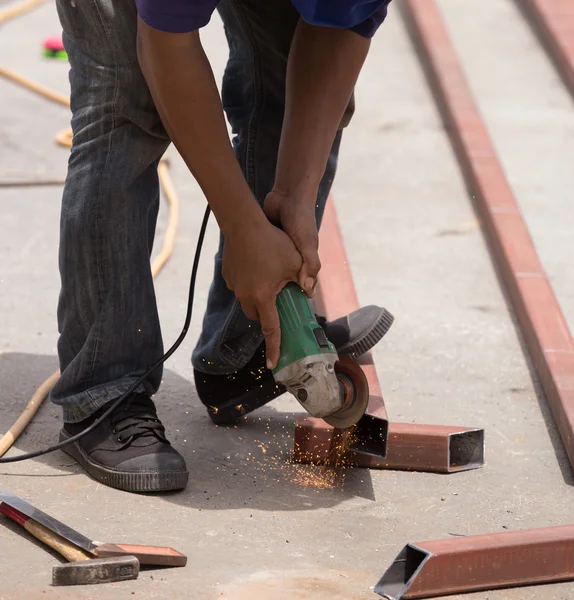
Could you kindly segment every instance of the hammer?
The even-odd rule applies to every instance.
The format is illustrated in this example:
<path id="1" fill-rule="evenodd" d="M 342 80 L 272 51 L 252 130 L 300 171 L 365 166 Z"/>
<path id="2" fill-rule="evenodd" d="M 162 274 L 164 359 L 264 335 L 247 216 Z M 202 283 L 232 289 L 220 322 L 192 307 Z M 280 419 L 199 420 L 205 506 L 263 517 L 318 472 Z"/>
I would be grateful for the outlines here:
<path id="1" fill-rule="evenodd" d="M 94 559 L 86 552 L 31 518 L 5 503 L 0 503 L 0 512 L 21 526 L 32 535 L 68 560 L 70 564 L 53 567 L 52 582 L 53 586 L 92 584 L 122 581 L 136 579 L 139 573 L 139 562 L 137 558 L 129 555 Z"/>

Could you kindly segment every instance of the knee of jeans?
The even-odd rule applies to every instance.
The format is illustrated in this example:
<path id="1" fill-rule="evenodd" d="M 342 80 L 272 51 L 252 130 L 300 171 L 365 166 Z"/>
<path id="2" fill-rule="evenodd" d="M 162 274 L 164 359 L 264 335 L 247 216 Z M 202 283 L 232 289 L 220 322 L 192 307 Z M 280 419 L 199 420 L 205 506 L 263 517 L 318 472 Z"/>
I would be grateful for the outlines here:
<path id="1" fill-rule="evenodd" d="M 142 210 L 139 209 L 136 196 L 133 192 L 135 178 L 125 167 L 126 160 L 116 155 L 107 156 L 101 152 L 90 153 L 89 144 L 87 148 L 80 147 L 74 150 L 71 156 L 62 200 L 61 221 L 62 239 L 75 240 L 74 244 L 81 244 L 86 235 L 98 231 L 100 236 L 106 237 L 112 230 L 118 235 L 136 220 L 140 223 Z"/>
<path id="2" fill-rule="evenodd" d="M 353 92 L 344 113 L 339 126 L 339 130 L 346 128 L 349 124 L 354 114 L 355 110 L 355 95 L 353 90 Z"/>
<path id="3" fill-rule="evenodd" d="M 81 248 L 86 242 L 87 237 L 91 235 L 96 228 L 101 227 L 99 211 L 97 207 L 99 203 L 99 191 L 89 178 L 79 180 L 68 177 L 62 199 L 60 226 L 60 236 L 61 248 L 70 246 L 76 249 Z"/>
<path id="4" fill-rule="evenodd" d="M 160 135 L 153 135 L 138 124 L 125 120 L 119 124 L 105 107 L 94 106 L 86 110 L 82 110 L 73 116 L 74 134 L 73 143 L 68 166 L 68 175 L 64 197 L 78 196 L 85 198 L 96 193 L 102 193 L 111 199 L 116 197 L 117 203 L 113 210 L 119 216 L 124 209 L 127 198 L 155 197 L 157 190 L 157 165 L 170 141 Z"/>

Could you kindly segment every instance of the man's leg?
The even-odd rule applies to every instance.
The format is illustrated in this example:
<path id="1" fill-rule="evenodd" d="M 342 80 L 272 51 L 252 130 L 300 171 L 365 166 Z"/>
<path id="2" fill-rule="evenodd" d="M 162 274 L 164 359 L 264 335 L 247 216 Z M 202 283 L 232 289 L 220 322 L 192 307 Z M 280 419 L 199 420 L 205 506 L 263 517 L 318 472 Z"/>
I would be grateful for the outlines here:
<path id="1" fill-rule="evenodd" d="M 299 16 L 289 0 L 222 0 L 219 7 L 230 49 L 230 55 L 223 81 L 222 98 L 224 107 L 234 135 L 233 142 L 237 157 L 250 188 L 261 205 L 273 186 L 284 111 L 287 59 Z M 265 368 L 263 340 L 258 323 L 250 322 L 243 313 L 232 292 L 227 289 L 221 273 L 223 237 L 215 260 L 214 277 L 210 292 L 201 336 L 192 358 L 198 394 L 215 422 L 227 423 L 267 402 L 285 390 L 276 385 L 269 371 Z M 350 339 L 365 340 L 374 329 L 387 327 L 388 313 L 378 307 L 368 307 L 354 318 L 354 330 L 350 332 L 348 319 L 334 326 L 342 347 L 349 348 Z M 316 206 L 316 216 L 319 226 L 335 175 L 342 128 L 349 123 L 354 107 L 351 100 L 334 143 L 319 190 Z M 334 328 L 324 324 L 328 336 Z"/>
<path id="2" fill-rule="evenodd" d="M 149 260 L 154 237 L 159 199 L 157 163 L 169 144 L 141 72 L 136 55 L 136 10 L 134 1 L 95 0 L 76 2 L 58 0 L 58 9 L 70 62 L 71 104 L 74 136 L 62 206 L 60 252 L 61 291 L 58 310 L 60 336 L 58 349 L 62 374 L 50 397 L 64 409 L 64 438 L 81 430 L 102 412 L 102 407 L 119 396 L 163 354 L 162 341 Z M 171 489 L 174 478 L 161 476 L 164 471 L 185 472 L 183 461 L 168 444 L 149 396 L 157 391 L 162 377 L 160 368 L 142 383 L 130 400 L 90 435 L 66 449 L 97 479 L 123 489 Z"/>

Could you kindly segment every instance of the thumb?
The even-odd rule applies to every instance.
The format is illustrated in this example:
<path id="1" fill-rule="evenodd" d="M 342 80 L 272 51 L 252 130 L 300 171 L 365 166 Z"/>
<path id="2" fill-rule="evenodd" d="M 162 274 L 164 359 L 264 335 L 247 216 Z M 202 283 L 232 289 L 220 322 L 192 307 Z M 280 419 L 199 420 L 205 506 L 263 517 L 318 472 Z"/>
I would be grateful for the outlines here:
<path id="1" fill-rule="evenodd" d="M 266 345 L 266 364 L 268 369 L 274 369 L 278 362 L 280 357 L 281 332 L 279 316 L 277 311 L 275 297 L 272 300 L 258 305 L 257 309 L 261 326 L 261 330 L 264 336 Z"/>
<path id="2" fill-rule="evenodd" d="M 307 226 L 299 229 L 294 237 L 293 241 L 297 249 L 302 256 L 303 262 L 298 277 L 298 282 L 301 288 L 306 292 L 308 296 L 312 296 L 317 282 L 317 277 L 321 268 L 321 264 L 318 252 L 318 233 L 314 220 L 308 222 Z"/>
<path id="3" fill-rule="evenodd" d="M 265 214 L 270 222 L 276 225 L 280 225 L 281 218 L 280 217 L 280 212 L 281 200 L 277 194 L 270 192 L 265 199 L 263 206 L 263 210 Z"/>

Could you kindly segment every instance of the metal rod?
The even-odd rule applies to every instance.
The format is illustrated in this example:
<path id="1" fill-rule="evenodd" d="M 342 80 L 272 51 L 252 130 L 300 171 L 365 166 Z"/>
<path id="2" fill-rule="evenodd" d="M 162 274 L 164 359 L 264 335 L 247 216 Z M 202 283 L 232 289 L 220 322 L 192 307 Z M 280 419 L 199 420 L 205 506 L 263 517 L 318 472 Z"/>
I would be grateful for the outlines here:
<path id="1" fill-rule="evenodd" d="M 469 88 L 459 61 L 434 0 L 405 0 L 401 5 L 404 18 L 426 73 L 464 175 L 491 246 L 492 252 L 527 347 L 568 454 L 570 462 L 574 467 L 574 377 L 574 342 L 557 300 L 539 259 L 526 225 Z"/>
<path id="2" fill-rule="evenodd" d="M 332 320 L 360 308 L 341 232 L 338 223 L 333 199 L 329 197 L 322 221 L 320 232 L 320 255 L 322 266 L 318 280 L 318 285 L 314 300 L 317 311 L 324 315 L 327 319 Z M 375 367 L 371 354 L 367 353 L 357 361 L 362 367 L 369 385 L 369 402 L 367 412 L 374 418 L 378 419 L 383 432 L 386 433 L 388 419 Z M 378 448 L 384 455 L 386 451 L 386 434 L 384 439 L 378 438 Z M 315 421 L 323 423 L 320 419 Z"/>
<path id="3" fill-rule="evenodd" d="M 370 397 L 367 413 L 346 436 L 346 444 L 343 452 L 340 444 L 333 436 L 333 429 L 320 419 L 307 418 L 296 421 L 294 456 L 296 462 L 332 465 L 333 449 L 337 448 L 337 466 L 349 465 L 371 468 L 401 469 L 447 473 L 481 467 L 484 463 L 484 431 L 479 429 L 389 423 L 374 363 L 370 352 L 358 361 L 366 375 L 369 386 Z M 315 301 L 317 309 L 330 320 L 357 309 L 359 305 L 333 202 L 330 197 L 326 207 L 320 232 L 320 254 L 322 265 Z M 389 439 L 393 436 L 393 448 L 389 448 Z"/>
<path id="4" fill-rule="evenodd" d="M 574 14 L 571 3 L 566 0 L 516 0 L 516 3 L 531 24 L 532 28 L 553 62 L 565 85 L 574 96 L 574 49 L 571 42 L 574 23 Z"/>
<path id="5" fill-rule="evenodd" d="M 482 429 L 436 425 L 413 424 L 389 422 L 388 427 L 388 446 L 386 456 L 377 453 L 375 444 L 377 437 L 374 423 L 372 432 L 351 431 L 349 435 L 349 444 L 341 466 L 377 469 L 410 470 L 422 472 L 451 473 L 479 468 L 484 465 L 484 433 Z M 304 418 L 296 421 L 294 461 L 305 464 L 328 464 L 328 455 L 333 433 L 333 429 L 320 419 Z"/>
<path id="6" fill-rule="evenodd" d="M 375 587 L 375 592 L 388 600 L 427 598 L 452 594 L 570 580 L 574 579 L 574 525 L 558 527 L 526 530 L 412 543 L 406 545 Z"/>

